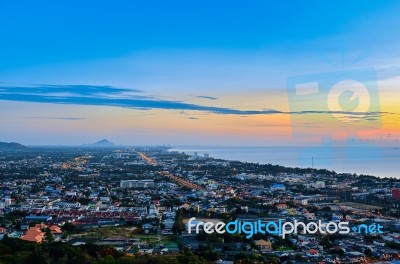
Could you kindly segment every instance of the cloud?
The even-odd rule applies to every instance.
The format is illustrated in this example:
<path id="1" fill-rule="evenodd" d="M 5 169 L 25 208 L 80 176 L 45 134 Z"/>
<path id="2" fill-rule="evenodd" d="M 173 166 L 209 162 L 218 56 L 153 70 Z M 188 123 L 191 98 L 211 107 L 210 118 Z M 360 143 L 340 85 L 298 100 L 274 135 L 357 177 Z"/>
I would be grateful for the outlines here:
<path id="1" fill-rule="evenodd" d="M 38 119 L 55 120 L 62 120 L 73 121 L 80 120 L 84 120 L 87 118 L 77 117 L 43 117 L 39 116 L 37 117 L 26 117 L 24 118 L 33 119 Z"/>
<path id="2" fill-rule="evenodd" d="M 136 110 L 143 111 L 147 111 L 152 109 L 153 108 L 145 107 L 131 107 L 131 109 Z"/>
<path id="3" fill-rule="evenodd" d="M 291 112 L 272 109 L 254 110 L 245 110 L 214 106 L 208 106 L 177 101 L 159 99 L 153 96 L 137 95 L 142 92 L 141 90 L 120 88 L 109 86 L 79 85 L 47 85 L 25 86 L 26 87 L 0 85 L 0 100 L 41 103 L 64 104 L 80 105 L 103 106 L 109 106 L 129 108 L 144 110 L 149 109 L 158 109 L 184 111 L 191 111 L 210 112 L 218 114 L 231 115 L 238 115 L 242 116 L 251 115 L 293 114 L 299 115 L 312 114 L 333 114 L 333 113 L 353 116 L 370 117 L 378 117 L 389 112 L 362 112 L 340 111 L 317 111 L 311 110 Z"/>
<path id="4" fill-rule="evenodd" d="M 124 93 L 142 93 L 142 91 L 137 89 L 130 89 L 107 86 L 85 85 L 59 85 L 39 84 L 41 85 L 23 86 L 0 86 L 0 92 L 3 93 L 26 94 L 70 94 L 78 96 L 90 96 L 113 95 L 120 95 Z"/>
<path id="5" fill-rule="evenodd" d="M 208 96 L 200 95 L 195 97 L 200 98 L 212 100 L 216 100 L 219 98 Z"/>
<path id="6" fill-rule="evenodd" d="M 314 123 L 300 123 L 298 124 L 259 124 L 251 125 L 249 126 L 256 127 L 298 127 L 305 128 L 303 127 L 316 128 L 320 128 L 324 126 L 317 125 Z"/>

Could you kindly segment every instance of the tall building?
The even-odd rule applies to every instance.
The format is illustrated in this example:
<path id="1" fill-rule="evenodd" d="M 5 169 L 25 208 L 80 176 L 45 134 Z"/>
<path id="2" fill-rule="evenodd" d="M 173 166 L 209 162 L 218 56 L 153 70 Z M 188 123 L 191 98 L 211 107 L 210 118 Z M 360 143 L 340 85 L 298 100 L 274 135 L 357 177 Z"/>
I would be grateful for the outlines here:
<path id="1" fill-rule="evenodd" d="M 4 206 L 6 207 L 11 205 L 12 203 L 12 199 L 9 197 L 5 197 L 4 200 Z"/>
<path id="2" fill-rule="evenodd" d="M 395 188 L 393 189 L 392 190 L 392 197 L 395 201 L 396 200 L 400 201 L 400 188 Z"/>

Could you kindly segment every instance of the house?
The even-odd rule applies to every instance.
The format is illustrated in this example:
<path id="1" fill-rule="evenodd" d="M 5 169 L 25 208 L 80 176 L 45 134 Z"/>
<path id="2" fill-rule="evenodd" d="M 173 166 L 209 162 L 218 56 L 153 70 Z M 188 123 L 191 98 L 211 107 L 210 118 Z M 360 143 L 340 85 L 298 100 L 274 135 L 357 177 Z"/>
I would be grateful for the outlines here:
<path id="1" fill-rule="evenodd" d="M 379 246 L 383 246 L 381 247 L 385 246 L 385 241 L 381 239 L 376 239 L 378 240 L 374 240 L 373 243 L 373 244 Z"/>
<path id="2" fill-rule="evenodd" d="M 281 203 L 279 204 L 277 204 L 276 207 L 279 211 L 282 211 L 287 209 L 288 208 L 287 204 Z"/>
<path id="3" fill-rule="evenodd" d="M 314 213 L 305 213 L 304 216 L 305 216 L 307 220 L 315 220 L 316 218 Z"/>
<path id="4" fill-rule="evenodd" d="M 61 228 L 55 225 L 53 225 L 49 227 L 50 231 L 53 235 L 58 235 L 62 234 L 62 232 Z"/>
<path id="5" fill-rule="evenodd" d="M 355 251 L 351 252 L 347 252 L 346 255 L 352 264 L 353 263 L 361 263 L 364 259 L 365 255 L 363 253 Z"/>
<path id="6" fill-rule="evenodd" d="M 156 227 L 151 224 L 147 223 L 145 224 L 143 224 L 142 227 L 144 230 L 146 234 L 150 232 L 151 231 L 157 230 L 156 229 Z"/>
<path id="7" fill-rule="evenodd" d="M 181 210 L 182 208 L 188 210 L 190 207 L 191 206 L 187 203 L 185 203 L 180 206 L 179 207 Z"/>
<path id="8" fill-rule="evenodd" d="M 214 206 L 214 211 L 218 213 L 226 213 L 226 206 L 216 206 L 215 208 Z"/>
<path id="9" fill-rule="evenodd" d="M 338 260 L 336 256 L 332 255 L 330 255 L 326 256 L 326 259 L 325 259 L 327 263 L 337 263 L 337 259 Z"/>
<path id="10" fill-rule="evenodd" d="M 259 240 L 255 240 L 254 242 L 255 246 L 257 246 L 258 247 L 260 251 L 271 251 L 272 249 L 272 243 L 270 241 L 266 241 L 266 240 L 261 239 Z"/>
<path id="11" fill-rule="evenodd" d="M 303 206 L 308 205 L 308 200 L 306 199 L 298 199 L 294 200 L 295 205 L 296 204 L 303 205 L 305 205 Z"/>
<path id="12" fill-rule="evenodd" d="M 276 183 L 274 184 L 272 184 L 270 188 L 271 193 L 272 192 L 277 191 L 286 191 L 286 188 L 284 184 Z"/>
<path id="13" fill-rule="evenodd" d="M 34 226 L 29 228 L 25 234 L 20 237 L 20 239 L 33 242 L 40 243 L 44 240 L 45 234 L 46 233 L 42 231 L 42 225 L 40 224 L 38 224 Z"/>
<path id="14" fill-rule="evenodd" d="M 316 249 L 310 249 L 306 251 L 306 256 L 309 257 L 319 257 L 319 251 Z"/>
<path id="15" fill-rule="evenodd" d="M 235 191 L 234 190 L 232 187 L 227 187 L 225 190 L 226 193 L 234 194 Z"/>
<path id="16" fill-rule="evenodd" d="M 75 191 L 66 191 L 65 194 L 65 196 L 71 196 L 69 197 L 76 196 L 77 196 L 77 192 Z"/>
<path id="17" fill-rule="evenodd" d="M 175 221 L 173 220 L 175 219 L 168 218 L 162 221 L 162 222 L 164 225 L 166 229 L 170 229 L 172 228 Z"/>
<path id="18" fill-rule="evenodd" d="M 289 215 L 293 216 L 297 215 L 297 212 L 295 208 L 289 208 L 287 211 Z"/>
<path id="19" fill-rule="evenodd" d="M 344 214 L 337 213 L 333 213 L 332 216 L 332 221 L 339 221 L 344 218 L 343 215 Z"/>

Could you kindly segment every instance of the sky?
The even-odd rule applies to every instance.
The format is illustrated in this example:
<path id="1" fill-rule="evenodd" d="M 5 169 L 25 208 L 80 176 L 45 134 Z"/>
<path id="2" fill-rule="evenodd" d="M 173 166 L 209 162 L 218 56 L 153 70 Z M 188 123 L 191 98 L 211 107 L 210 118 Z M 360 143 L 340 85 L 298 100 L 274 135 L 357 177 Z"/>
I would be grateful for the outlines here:
<path id="1" fill-rule="evenodd" d="M 396 1 L 154 1 L 18 1 L 0 0 L 0 141 L 12 141 L 30 145 L 78 145 L 106 138 L 117 144 L 142 145 L 170 144 L 175 145 L 302 145 L 317 144 L 327 138 L 339 141 L 354 138 L 389 145 L 398 144 L 400 137 L 399 99 L 400 69 L 400 16 L 400 3 Z"/>

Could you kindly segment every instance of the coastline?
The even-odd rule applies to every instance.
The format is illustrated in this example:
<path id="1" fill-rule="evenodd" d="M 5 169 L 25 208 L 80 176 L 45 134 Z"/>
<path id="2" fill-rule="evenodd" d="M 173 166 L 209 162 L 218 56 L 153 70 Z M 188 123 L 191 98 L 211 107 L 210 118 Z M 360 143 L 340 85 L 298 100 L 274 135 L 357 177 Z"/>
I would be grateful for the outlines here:
<path id="1" fill-rule="evenodd" d="M 208 153 L 211 158 L 254 163 L 278 165 L 295 168 L 309 168 L 333 170 L 338 173 L 352 173 L 369 175 L 381 178 L 400 178 L 400 157 L 398 148 L 390 147 L 376 147 L 372 148 L 366 147 L 335 147 L 331 148 L 323 147 L 281 147 L 269 146 L 265 147 L 261 146 L 256 147 L 252 146 L 248 147 L 210 146 L 174 146 L 168 149 L 172 151 L 184 152 L 191 155 L 197 154 L 201 156 Z"/>

